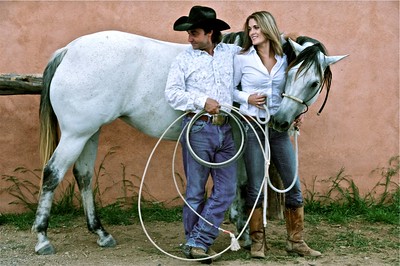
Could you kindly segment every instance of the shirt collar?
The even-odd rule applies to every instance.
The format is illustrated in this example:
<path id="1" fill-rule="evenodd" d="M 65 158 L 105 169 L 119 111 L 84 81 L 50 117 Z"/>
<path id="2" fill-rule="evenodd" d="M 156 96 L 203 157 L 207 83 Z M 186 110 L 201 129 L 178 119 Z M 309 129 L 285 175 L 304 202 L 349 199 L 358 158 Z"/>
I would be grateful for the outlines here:
<path id="1" fill-rule="evenodd" d="M 257 52 L 254 46 L 251 46 L 249 49 L 248 53 L 250 54 L 255 53 L 253 54 L 257 54 Z M 279 62 L 285 57 L 285 53 L 283 56 L 278 56 L 280 55 L 275 54 L 275 56 L 274 56 L 278 63 Z"/>
<path id="2" fill-rule="evenodd" d="M 202 50 L 197 49 L 193 49 L 193 48 L 194 47 L 190 46 L 191 53 L 196 56 L 199 56 L 204 53 L 208 54 L 208 53 Z M 221 41 L 220 43 L 218 43 L 214 49 L 214 53 L 216 51 L 223 51 L 224 49 L 224 47 Z"/>
<path id="3" fill-rule="evenodd" d="M 251 53 L 256 53 L 257 52 L 254 46 L 251 46 L 249 49 L 248 53 L 250 54 Z"/>

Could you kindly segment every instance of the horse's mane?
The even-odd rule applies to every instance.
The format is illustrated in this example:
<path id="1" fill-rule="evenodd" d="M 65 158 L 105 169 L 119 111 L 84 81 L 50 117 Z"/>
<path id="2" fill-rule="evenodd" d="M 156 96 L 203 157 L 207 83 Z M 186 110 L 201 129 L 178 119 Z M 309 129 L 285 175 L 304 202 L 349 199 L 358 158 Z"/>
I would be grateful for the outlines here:
<path id="1" fill-rule="evenodd" d="M 231 44 L 235 44 L 241 47 L 243 47 L 243 36 L 244 32 L 242 31 L 238 32 L 231 32 L 224 34 L 223 34 L 222 38 L 222 42 L 224 43 Z"/>
<path id="2" fill-rule="evenodd" d="M 329 65 L 326 69 L 324 75 L 321 72 L 321 65 L 318 59 L 318 53 L 321 52 L 325 55 L 327 55 L 326 49 L 322 43 L 315 39 L 305 36 L 301 36 L 296 39 L 297 44 L 303 45 L 305 43 L 310 42 L 314 44 L 306 48 L 296 57 L 296 56 L 289 42 L 285 43 L 283 46 L 284 52 L 287 56 L 288 60 L 288 65 L 287 72 L 294 66 L 302 62 L 297 75 L 303 71 L 307 70 L 314 65 L 318 72 L 320 76 L 326 78 L 326 72 L 330 72 Z"/>

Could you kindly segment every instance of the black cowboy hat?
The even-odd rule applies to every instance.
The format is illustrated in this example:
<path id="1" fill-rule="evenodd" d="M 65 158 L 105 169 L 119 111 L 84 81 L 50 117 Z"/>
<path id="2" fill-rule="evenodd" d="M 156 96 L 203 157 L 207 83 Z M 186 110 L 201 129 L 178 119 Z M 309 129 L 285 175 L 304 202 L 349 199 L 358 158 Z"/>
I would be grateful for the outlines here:
<path id="1" fill-rule="evenodd" d="M 174 24 L 173 29 L 176 31 L 186 31 L 191 29 L 207 27 L 220 31 L 230 29 L 229 25 L 223 21 L 216 18 L 216 12 L 212 8 L 201 6 L 193 6 L 190 11 L 189 16 L 183 16 L 178 19 Z"/>

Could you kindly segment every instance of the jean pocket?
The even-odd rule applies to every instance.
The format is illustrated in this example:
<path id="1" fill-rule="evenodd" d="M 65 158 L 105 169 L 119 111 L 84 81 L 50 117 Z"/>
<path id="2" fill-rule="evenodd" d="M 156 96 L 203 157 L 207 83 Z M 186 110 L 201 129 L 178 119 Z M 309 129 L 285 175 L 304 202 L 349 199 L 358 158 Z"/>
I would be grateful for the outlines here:
<path id="1" fill-rule="evenodd" d="M 201 131 L 205 127 L 207 122 L 206 121 L 198 120 L 196 121 L 195 122 L 190 129 L 190 130 L 191 135 L 193 133 L 197 133 Z"/>

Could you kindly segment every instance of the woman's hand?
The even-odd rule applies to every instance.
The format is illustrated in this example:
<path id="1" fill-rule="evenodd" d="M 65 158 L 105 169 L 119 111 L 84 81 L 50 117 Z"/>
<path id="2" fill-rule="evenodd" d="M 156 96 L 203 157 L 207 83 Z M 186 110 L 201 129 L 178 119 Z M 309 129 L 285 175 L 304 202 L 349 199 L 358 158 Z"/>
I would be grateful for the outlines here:
<path id="1" fill-rule="evenodd" d="M 248 103 L 255 106 L 260 109 L 265 109 L 264 106 L 264 105 L 266 102 L 266 96 L 255 93 L 256 94 L 251 94 L 248 99 Z"/>

